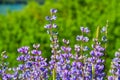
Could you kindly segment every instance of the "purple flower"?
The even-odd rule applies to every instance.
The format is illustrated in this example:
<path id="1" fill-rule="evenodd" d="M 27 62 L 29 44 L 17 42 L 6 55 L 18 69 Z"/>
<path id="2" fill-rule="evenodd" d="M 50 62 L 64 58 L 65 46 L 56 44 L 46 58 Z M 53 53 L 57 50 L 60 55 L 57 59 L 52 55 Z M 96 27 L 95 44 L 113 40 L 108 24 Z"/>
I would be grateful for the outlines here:
<path id="1" fill-rule="evenodd" d="M 107 29 L 105 25 L 101 30 L 101 32 L 106 32 Z"/>
<path id="2" fill-rule="evenodd" d="M 29 61 L 25 63 L 27 64 L 26 65 L 25 64 L 26 68 L 31 68 L 33 64 L 31 64 L 33 63 Z"/>
<path id="3" fill-rule="evenodd" d="M 25 57 L 26 56 L 22 55 L 18 57 L 17 60 L 20 61 L 24 61 Z"/>
<path id="4" fill-rule="evenodd" d="M 29 70 L 28 70 L 24 72 L 23 76 L 25 79 L 29 79 L 31 76 L 31 74 Z"/>
<path id="5" fill-rule="evenodd" d="M 53 28 L 57 28 L 57 25 L 55 24 L 53 24 Z"/>
<path id="6" fill-rule="evenodd" d="M 62 50 L 65 52 L 70 52 L 71 50 L 71 48 L 69 47 L 62 46 L 61 49 Z"/>
<path id="7" fill-rule="evenodd" d="M 107 42 L 107 37 L 106 36 L 102 36 L 102 40 L 103 42 Z"/>
<path id="8" fill-rule="evenodd" d="M 81 35 L 82 36 L 77 35 L 76 40 L 79 41 L 88 42 L 89 40 L 89 38 L 87 37 L 85 37 Z"/>
<path id="9" fill-rule="evenodd" d="M 78 45 L 73 46 L 75 47 L 75 51 L 78 52 L 80 51 L 80 46 Z"/>
<path id="10" fill-rule="evenodd" d="M 57 17 L 54 15 L 51 17 L 51 20 L 56 20 Z"/>
<path id="11" fill-rule="evenodd" d="M 43 27 L 47 29 L 53 28 L 52 27 L 52 25 L 51 24 L 47 24 Z"/>
<path id="12" fill-rule="evenodd" d="M 8 58 L 8 56 L 7 55 L 3 55 L 3 58 Z"/>
<path id="13" fill-rule="evenodd" d="M 32 50 L 31 52 L 32 54 L 41 55 L 41 51 L 36 50 Z"/>
<path id="14" fill-rule="evenodd" d="M 115 57 L 120 57 L 120 52 L 115 52 Z"/>
<path id="15" fill-rule="evenodd" d="M 89 40 L 89 38 L 88 37 L 84 37 L 83 40 L 84 42 L 88 42 Z"/>
<path id="16" fill-rule="evenodd" d="M 87 26 L 85 29 L 84 27 L 84 32 L 89 33 L 90 31 Z"/>
<path id="17" fill-rule="evenodd" d="M 93 49 L 90 53 L 91 56 L 94 56 L 95 54 L 94 50 Z"/>
<path id="18" fill-rule="evenodd" d="M 23 68 L 25 68 L 23 64 L 19 64 L 18 66 L 18 70 L 22 70 L 21 71 L 25 69 Z M 16 71 L 16 69 L 13 70 Z"/>
<path id="19" fill-rule="evenodd" d="M 79 41 L 83 40 L 84 37 L 82 36 L 77 35 L 76 40 Z"/>
<path id="20" fill-rule="evenodd" d="M 64 44 L 69 44 L 69 40 L 66 40 L 64 39 L 62 40 Z"/>
<path id="21" fill-rule="evenodd" d="M 100 59 L 99 59 L 95 62 L 100 63 L 104 63 L 104 60 Z"/>
<path id="22" fill-rule="evenodd" d="M 84 27 L 80 27 L 80 29 L 83 33 L 84 31 Z"/>
<path id="23" fill-rule="evenodd" d="M 113 78 L 113 80 L 119 80 L 120 78 L 120 54 L 119 56 L 120 52 L 120 51 L 116 51 L 118 52 L 115 52 L 115 57 L 112 61 L 110 72 L 112 76 L 110 77 Z M 109 76 L 108 78 L 110 78 Z M 112 80 L 112 79 L 111 78 L 111 80 Z"/>
<path id="24" fill-rule="evenodd" d="M 28 46 L 24 46 L 24 47 L 19 48 L 17 51 L 21 53 L 27 54 L 29 49 L 29 47 Z"/>
<path id="25" fill-rule="evenodd" d="M 114 80 L 113 76 L 108 76 L 108 80 Z"/>
<path id="26" fill-rule="evenodd" d="M 50 16 L 46 16 L 45 19 L 49 21 L 50 20 Z"/>
<path id="27" fill-rule="evenodd" d="M 52 13 L 56 13 L 57 11 L 57 9 L 50 9 L 51 14 Z"/>
<path id="28" fill-rule="evenodd" d="M 95 47 L 97 51 L 104 51 L 105 49 L 99 45 L 96 45 Z"/>
<path id="29" fill-rule="evenodd" d="M 80 29 L 82 32 L 89 33 L 90 31 L 87 26 L 85 29 L 84 27 L 80 27 Z"/>
<path id="30" fill-rule="evenodd" d="M 83 51 L 85 51 L 89 50 L 88 46 L 84 46 Z"/>
<path id="31" fill-rule="evenodd" d="M 105 55 L 101 52 L 95 52 L 95 56 L 100 56 L 98 57 Z"/>

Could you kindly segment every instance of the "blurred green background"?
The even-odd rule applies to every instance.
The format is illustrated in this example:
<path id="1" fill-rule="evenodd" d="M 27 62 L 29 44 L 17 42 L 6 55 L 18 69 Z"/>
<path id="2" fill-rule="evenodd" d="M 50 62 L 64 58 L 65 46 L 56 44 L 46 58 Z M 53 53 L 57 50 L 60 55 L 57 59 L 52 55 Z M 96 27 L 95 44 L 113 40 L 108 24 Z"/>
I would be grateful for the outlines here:
<path id="1" fill-rule="evenodd" d="M 120 46 L 120 0 L 41 0 L 22 2 L 17 2 L 17 3 L 13 1 L 14 2 L 0 2 L 0 53 L 4 50 L 6 50 L 9 56 L 8 61 L 10 62 L 10 66 L 15 66 L 19 63 L 16 60 L 16 58 L 19 54 L 16 49 L 22 46 L 31 46 L 31 48 L 34 43 L 40 43 L 41 45 L 40 49 L 42 50 L 43 56 L 49 58 L 51 54 L 50 49 L 50 41 L 49 36 L 44 28 L 44 25 L 48 22 L 45 20 L 45 16 L 49 15 L 49 9 L 54 8 L 58 9 L 57 18 L 56 22 L 59 27 L 58 30 L 59 34 L 60 44 L 62 44 L 61 42 L 62 38 L 65 38 L 70 40 L 70 44 L 73 48 L 76 42 L 75 39 L 77 35 L 81 34 L 80 31 L 79 27 L 82 26 L 88 26 L 92 33 L 88 35 L 92 40 L 92 35 L 94 38 L 94 36 L 96 32 L 96 27 L 99 26 L 101 27 L 106 25 L 106 21 L 108 20 L 109 22 L 108 35 L 108 42 L 107 53 L 108 55 L 106 57 L 107 61 L 106 65 L 110 65 L 110 60 L 114 57 L 114 53 Z"/>

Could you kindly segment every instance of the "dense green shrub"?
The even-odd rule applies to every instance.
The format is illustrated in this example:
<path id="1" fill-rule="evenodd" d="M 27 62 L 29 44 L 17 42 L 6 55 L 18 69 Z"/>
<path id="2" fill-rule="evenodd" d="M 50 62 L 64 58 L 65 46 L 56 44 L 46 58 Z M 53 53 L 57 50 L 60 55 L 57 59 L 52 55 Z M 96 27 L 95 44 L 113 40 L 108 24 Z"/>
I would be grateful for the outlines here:
<path id="1" fill-rule="evenodd" d="M 106 20 L 109 20 L 108 38 L 109 48 L 107 54 L 108 52 L 107 58 L 109 63 L 111 57 L 112 59 L 114 54 L 113 54 L 115 50 L 117 50 L 120 44 L 120 37 L 119 33 L 120 29 L 119 23 L 120 25 L 120 13 L 119 15 L 120 9 L 119 11 L 120 5 L 120 1 L 112 0 L 111 1 L 107 0 L 82 0 L 46 0 L 46 2 L 42 5 L 40 5 L 34 2 L 30 2 L 22 11 L 14 12 L 10 12 L 6 15 L 1 15 L 0 18 L 0 52 L 3 52 L 1 51 L 6 50 L 10 56 L 9 59 L 11 66 L 16 64 L 14 63 L 18 63 L 13 61 L 16 57 L 16 55 L 19 55 L 16 50 L 20 47 L 21 46 L 27 45 L 31 45 L 31 47 L 33 43 L 40 43 L 41 45 L 41 49 L 43 52 L 43 56 L 48 57 L 51 55 L 49 45 L 51 44 L 45 44 L 50 42 L 48 42 L 49 37 L 45 32 L 44 25 L 46 24 L 45 17 L 45 16 L 49 14 L 49 11 L 47 11 L 51 8 L 57 8 L 59 12 L 57 14 L 59 18 L 56 23 L 58 24 L 59 28 L 59 36 L 60 40 L 63 38 L 69 39 L 71 40 L 70 45 L 74 46 L 73 45 L 75 42 L 76 44 L 75 39 L 76 35 L 79 33 L 79 29 L 77 29 L 81 26 L 87 26 L 91 29 L 91 33 L 94 33 L 96 29 L 97 26 L 103 27 L 102 26 L 106 25 Z M 91 34 L 90 37 L 95 34 Z"/>

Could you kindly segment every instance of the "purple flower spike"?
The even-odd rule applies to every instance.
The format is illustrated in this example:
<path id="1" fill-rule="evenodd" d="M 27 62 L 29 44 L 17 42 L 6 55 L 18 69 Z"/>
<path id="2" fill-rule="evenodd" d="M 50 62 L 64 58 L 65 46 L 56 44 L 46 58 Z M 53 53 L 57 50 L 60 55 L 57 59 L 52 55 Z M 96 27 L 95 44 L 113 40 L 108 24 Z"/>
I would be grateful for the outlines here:
<path id="1" fill-rule="evenodd" d="M 120 80 L 120 51 L 116 51 L 118 52 L 115 52 L 115 58 L 112 60 L 111 65 L 111 69 L 110 70 L 111 76 L 107 77 L 110 78 L 107 80 Z"/>
<path id="2" fill-rule="evenodd" d="M 20 48 L 17 50 L 20 54 L 21 53 L 27 54 L 29 49 L 29 47 L 27 46 L 25 46 Z"/>

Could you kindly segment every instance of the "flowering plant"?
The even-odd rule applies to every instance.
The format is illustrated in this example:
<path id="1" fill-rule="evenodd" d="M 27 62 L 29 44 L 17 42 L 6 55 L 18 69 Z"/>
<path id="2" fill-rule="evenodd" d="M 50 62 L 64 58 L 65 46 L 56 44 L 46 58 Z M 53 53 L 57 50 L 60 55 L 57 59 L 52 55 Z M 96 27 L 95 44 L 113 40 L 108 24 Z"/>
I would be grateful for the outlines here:
<path id="1" fill-rule="evenodd" d="M 33 45 L 33 49 L 31 50 L 29 46 L 25 46 L 20 48 L 19 47 L 17 51 L 22 55 L 18 56 L 17 60 L 21 62 L 17 67 L 10 68 L 7 66 L 8 64 L 4 62 L 7 57 L 6 51 L 2 52 L 1 57 L 0 74 L 0 78 L 4 80 L 120 80 L 120 49 L 119 51 L 115 53 L 115 57 L 111 63 L 110 75 L 107 75 L 105 72 L 105 59 L 101 57 L 106 55 L 106 51 L 107 43 L 106 45 L 107 39 L 107 32 L 108 24 L 104 27 L 101 29 L 101 33 L 103 33 L 102 39 L 100 42 L 99 38 L 100 28 L 98 27 L 96 31 L 96 37 L 93 39 L 92 50 L 84 43 L 89 43 L 89 39 L 86 35 L 90 33 L 90 29 L 89 31 L 88 27 L 80 27 L 81 33 L 81 35 L 77 35 L 76 37 L 76 41 L 81 44 L 75 44 L 74 47 L 74 51 L 75 53 L 72 52 L 73 48 L 69 46 L 70 41 L 65 39 L 62 40 L 64 44 L 64 45 L 61 46 L 59 43 L 58 34 L 58 32 L 56 32 L 57 24 L 55 23 L 57 10 L 56 9 L 52 9 L 50 10 L 51 16 L 46 16 L 46 19 L 49 23 L 44 26 L 45 29 L 47 29 L 47 32 L 50 36 L 51 46 L 50 44 L 52 56 L 51 54 L 51 60 L 48 62 L 46 58 L 44 58 L 41 56 L 42 52 L 43 51 L 39 50 L 40 46 L 40 44 L 35 44 Z M 100 44 L 102 43 L 101 42 L 105 44 L 104 46 Z M 88 54 L 88 55 L 86 54 L 87 52 Z"/>

